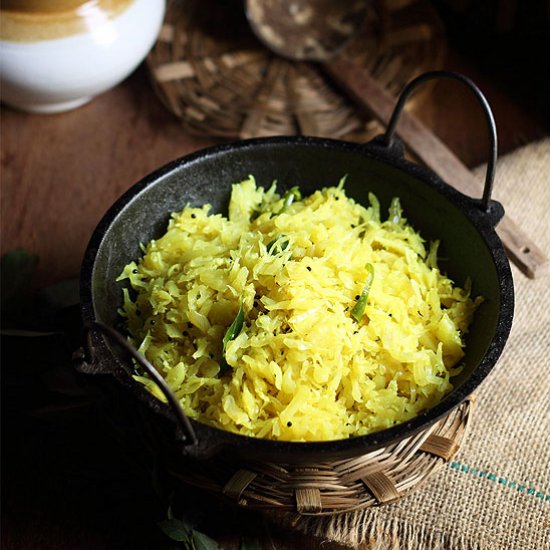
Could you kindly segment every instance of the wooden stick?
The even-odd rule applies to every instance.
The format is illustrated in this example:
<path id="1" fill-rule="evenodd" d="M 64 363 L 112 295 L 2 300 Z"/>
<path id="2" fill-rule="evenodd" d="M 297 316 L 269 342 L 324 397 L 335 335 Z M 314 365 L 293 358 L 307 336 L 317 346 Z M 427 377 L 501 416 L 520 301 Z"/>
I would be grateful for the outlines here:
<path id="1" fill-rule="evenodd" d="M 480 182 L 452 151 L 420 121 L 410 113 L 403 110 L 396 130 L 403 142 L 424 164 L 435 172 L 445 181 L 451 183 L 460 191 L 467 195 L 475 197 L 480 195 Z M 397 100 L 365 70 L 348 61 L 338 58 L 325 63 L 324 67 L 328 74 L 360 105 L 367 109 L 383 124 L 388 123 Z M 549 260 L 542 251 L 506 213 L 496 229 L 510 258 L 525 275 L 533 279 L 547 269 L 550 264 Z"/>

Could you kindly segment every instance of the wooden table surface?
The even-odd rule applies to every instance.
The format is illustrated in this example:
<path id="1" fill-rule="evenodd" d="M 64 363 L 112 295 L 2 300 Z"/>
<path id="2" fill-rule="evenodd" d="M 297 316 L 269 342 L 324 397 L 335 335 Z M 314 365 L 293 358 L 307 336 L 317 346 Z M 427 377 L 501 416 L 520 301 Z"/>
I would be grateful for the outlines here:
<path id="1" fill-rule="evenodd" d="M 57 115 L 32 115 L 2 107 L 1 118 L 1 254 L 20 246 L 41 258 L 35 283 L 39 287 L 77 276 L 84 249 L 96 224 L 113 201 L 138 180 L 162 164 L 215 142 L 188 135 L 156 99 L 143 66 L 125 82 L 77 110 Z M 4 431 L 3 460 L 2 547 L 6 549 L 31 548 L 164 548 L 157 535 L 152 533 L 141 505 L 148 500 L 148 489 L 130 484 L 127 500 L 115 510 L 107 501 L 118 485 L 109 485 L 109 474 L 90 485 L 85 493 L 77 491 L 72 481 L 64 478 L 56 453 L 64 453 L 78 461 L 109 461 L 110 457 L 101 446 L 107 443 L 96 436 L 93 453 L 84 450 L 83 434 L 73 428 L 68 432 L 46 433 L 31 429 L 27 436 L 39 442 L 34 446 L 19 440 L 24 432 L 9 428 L 14 419 L 3 416 Z M 431 101 L 423 103 L 417 114 L 470 168 L 486 161 L 488 148 L 483 118 L 477 105 L 468 93 L 448 81 L 435 86 Z M 493 108 L 499 132 L 500 152 L 504 153 L 548 133 L 529 106 L 516 98 L 513 90 L 503 88 L 455 54 L 448 59 L 447 68 L 460 70 L 475 80 L 486 94 Z M 235 511 L 223 518 L 209 531 L 228 548 L 237 548 L 242 534 L 258 535 L 263 548 L 317 548 L 320 542 L 270 526 L 257 530 L 258 517 Z M 328 543 L 322 547 L 331 550 L 341 547 Z"/>

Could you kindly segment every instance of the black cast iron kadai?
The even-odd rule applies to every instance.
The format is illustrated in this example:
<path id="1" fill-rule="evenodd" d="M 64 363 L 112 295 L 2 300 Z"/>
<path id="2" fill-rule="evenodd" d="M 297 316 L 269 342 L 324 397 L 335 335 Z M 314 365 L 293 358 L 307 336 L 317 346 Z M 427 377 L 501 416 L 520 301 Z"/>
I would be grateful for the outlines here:
<path id="1" fill-rule="evenodd" d="M 503 349 L 512 324 L 514 296 L 512 278 L 506 254 L 494 228 L 504 213 L 502 205 L 490 199 L 497 153 L 495 124 L 489 105 L 477 86 L 461 74 L 440 71 L 423 75 L 409 84 L 402 94 L 385 134 L 364 145 L 334 140 L 305 137 L 277 137 L 237 142 L 203 150 L 170 163 L 142 180 L 130 189 L 109 209 L 92 236 L 84 258 L 81 275 L 81 309 L 88 336 L 85 352 L 77 354 L 77 366 L 84 373 L 112 375 L 151 412 L 156 423 L 171 425 L 172 445 L 178 444 L 183 455 L 198 458 L 211 457 L 222 451 L 236 457 L 253 457 L 258 460 L 290 464 L 332 460 L 361 455 L 424 430 L 466 400 L 493 368 Z M 209 201 L 215 213 L 226 209 L 232 183 L 242 180 L 252 173 L 260 183 L 277 179 L 280 187 L 299 185 L 304 194 L 337 181 L 347 173 L 346 190 L 349 196 L 366 205 L 369 191 L 377 195 L 383 207 L 387 207 L 393 196 L 399 196 L 410 223 L 427 239 L 441 239 L 441 256 L 448 259 L 441 267 L 453 280 L 462 281 L 471 277 L 474 294 L 484 296 L 485 300 L 478 310 L 467 337 L 463 372 L 453 379 L 455 389 L 438 404 L 410 421 L 370 435 L 325 442 L 293 442 L 258 439 L 227 432 L 186 418 L 176 399 L 153 368 L 130 348 L 124 338 L 111 329 L 119 324 L 117 309 L 122 299 L 121 283 L 114 282 L 125 265 L 140 256 L 139 244 L 163 235 L 170 215 L 188 203 L 197 207 Z M 491 151 L 482 199 L 474 199 L 461 194 L 429 170 L 404 159 L 403 146 L 393 135 L 406 98 L 418 86 L 430 78 L 452 78 L 468 86 L 482 105 L 489 127 Z M 164 405 L 131 378 L 132 354 L 155 378 L 169 401 Z M 361 181 L 371 182 L 368 188 L 357 185 Z"/>

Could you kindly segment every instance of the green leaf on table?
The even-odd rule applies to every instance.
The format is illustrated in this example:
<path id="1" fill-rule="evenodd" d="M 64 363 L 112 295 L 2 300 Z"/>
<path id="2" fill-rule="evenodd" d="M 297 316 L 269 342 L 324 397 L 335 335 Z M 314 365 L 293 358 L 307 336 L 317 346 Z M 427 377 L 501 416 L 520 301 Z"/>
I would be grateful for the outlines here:
<path id="1" fill-rule="evenodd" d="M 261 547 L 258 541 L 255 539 L 249 540 L 251 539 L 242 539 L 241 542 L 239 550 L 261 550 Z"/>
<path id="2" fill-rule="evenodd" d="M 194 529 L 191 524 L 183 520 L 174 518 L 163 520 L 158 523 L 159 528 L 171 539 L 177 542 L 183 542 L 186 548 L 191 548 L 194 550 L 220 550 L 218 544 L 211 538 L 205 534 Z"/>
<path id="3" fill-rule="evenodd" d="M 175 541 L 180 542 L 185 542 L 189 539 L 193 532 L 192 526 L 186 522 L 176 518 L 171 519 L 167 519 L 159 522 L 158 523 L 159 528 L 170 538 Z"/>
<path id="4" fill-rule="evenodd" d="M 80 303 L 80 291 L 78 279 L 67 279 L 41 289 L 37 293 L 37 308 L 39 313 L 44 320 L 52 320 L 56 318 L 60 312 L 69 308 L 76 306 Z"/>
<path id="5" fill-rule="evenodd" d="M 38 256 L 30 254 L 21 248 L 18 248 L 3 255 L 0 261 L 1 303 L 2 316 L 4 321 L 10 321 L 14 319 L 18 319 L 24 316 L 31 304 L 31 284 L 39 261 Z"/>
<path id="6" fill-rule="evenodd" d="M 193 530 L 193 540 L 194 546 L 196 550 L 221 550 L 217 543 L 213 539 L 201 532 Z"/>

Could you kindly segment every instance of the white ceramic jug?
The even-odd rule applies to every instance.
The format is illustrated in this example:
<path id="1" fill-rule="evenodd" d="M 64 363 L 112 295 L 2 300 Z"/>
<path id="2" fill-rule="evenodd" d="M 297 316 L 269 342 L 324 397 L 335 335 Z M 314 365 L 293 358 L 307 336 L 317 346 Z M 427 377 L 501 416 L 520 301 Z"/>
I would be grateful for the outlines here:
<path id="1" fill-rule="evenodd" d="M 3 0 L 0 15 L 0 97 L 4 103 L 23 110 L 42 113 L 54 113 L 76 108 L 117 84 L 130 74 L 144 58 L 154 43 L 162 23 L 166 0 L 41 0 Z"/>

